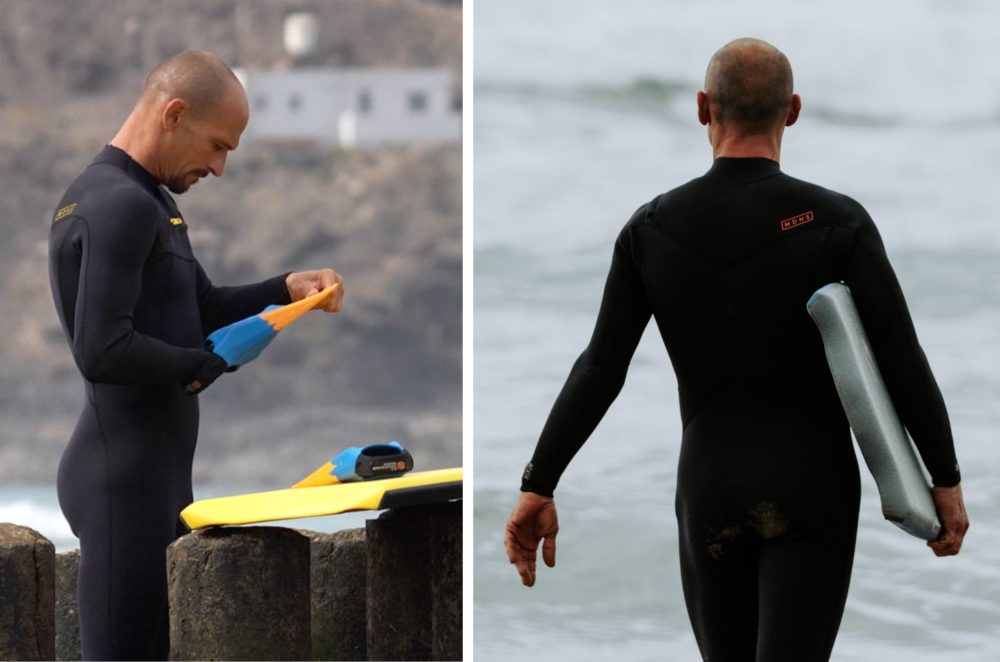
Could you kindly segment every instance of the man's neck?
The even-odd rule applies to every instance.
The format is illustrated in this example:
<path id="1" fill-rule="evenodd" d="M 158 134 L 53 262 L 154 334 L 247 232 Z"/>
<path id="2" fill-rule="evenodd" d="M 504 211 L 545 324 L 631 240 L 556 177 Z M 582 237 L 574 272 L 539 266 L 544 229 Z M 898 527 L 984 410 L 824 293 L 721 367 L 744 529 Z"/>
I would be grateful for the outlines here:
<path id="1" fill-rule="evenodd" d="M 744 158 L 759 157 L 769 159 L 780 163 L 781 135 L 754 135 L 750 136 L 729 134 L 717 137 L 712 142 L 713 158 L 727 157 L 736 158 Z"/>
<path id="2" fill-rule="evenodd" d="M 141 118 L 134 112 L 126 120 L 118 132 L 109 144 L 120 149 L 125 152 L 135 161 L 145 169 L 159 179 L 158 164 L 153 157 L 155 150 L 141 122 Z"/>

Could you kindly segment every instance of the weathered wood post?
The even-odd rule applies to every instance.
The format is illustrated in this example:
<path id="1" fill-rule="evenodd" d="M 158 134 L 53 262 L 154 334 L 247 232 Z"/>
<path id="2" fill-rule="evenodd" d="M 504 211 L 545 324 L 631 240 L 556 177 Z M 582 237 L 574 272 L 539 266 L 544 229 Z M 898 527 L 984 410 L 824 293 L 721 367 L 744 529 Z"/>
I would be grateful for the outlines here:
<path id="1" fill-rule="evenodd" d="M 462 536 L 461 501 L 392 509 L 367 522 L 368 600 L 368 651 L 370 660 L 400 660 L 461 659 L 462 601 L 461 544 Z"/>
<path id="2" fill-rule="evenodd" d="M 308 538 L 290 529 L 274 527 L 220 527 L 191 533 L 174 542 L 167 550 L 168 590 L 170 613 L 171 660 L 304 660 L 310 658 L 310 543 Z"/>
<path id="3" fill-rule="evenodd" d="M 55 556 L 53 543 L 31 528 L 0 522 L 0 660 L 51 660 L 55 658 Z"/>
<path id="4" fill-rule="evenodd" d="M 354 529 L 330 533 L 301 531 L 311 539 L 311 574 L 312 594 L 311 617 L 312 658 L 316 660 L 367 660 L 366 629 L 367 575 L 365 529 Z"/>
<path id="5" fill-rule="evenodd" d="M 56 554 L 55 563 L 55 659 L 62 661 L 73 661 L 82 659 L 81 650 L 78 605 L 78 579 L 80 554 L 79 549 Z"/>

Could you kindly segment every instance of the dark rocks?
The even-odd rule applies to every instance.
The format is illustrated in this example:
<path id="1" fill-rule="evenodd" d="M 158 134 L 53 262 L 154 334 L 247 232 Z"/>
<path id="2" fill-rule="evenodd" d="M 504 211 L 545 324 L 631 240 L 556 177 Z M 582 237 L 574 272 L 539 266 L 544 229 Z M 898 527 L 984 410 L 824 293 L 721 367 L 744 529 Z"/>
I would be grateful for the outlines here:
<path id="1" fill-rule="evenodd" d="M 81 660 L 81 652 L 77 589 L 80 552 L 74 549 L 73 551 L 58 553 L 55 558 L 55 660 Z"/>
<path id="2" fill-rule="evenodd" d="M 55 658 L 55 630 L 54 611 L 55 589 L 55 555 L 52 543 L 36 531 L 26 527 L 5 523 L 0 525 L 0 625 L 0 660 L 49 660 Z"/>
<path id="3" fill-rule="evenodd" d="M 182 537 L 168 547 L 167 554 L 170 619 L 171 659 L 188 660 L 301 660 L 310 658 L 310 539 L 292 530 L 273 527 L 233 527 L 198 531 Z"/>
<path id="4" fill-rule="evenodd" d="M 366 627 L 367 567 L 366 558 L 366 538 L 364 528 L 331 533 L 301 532 L 311 538 L 312 642 L 312 657 L 316 660 L 367 660 Z"/>
<path id="5" fill-rule="evenodd" d="M 461 555 L 461 501 L 395 509 L 367 522 L 368 550 L 368 604 L 367 635 L 369 660 L 394 660 L 461 659 L 462 602 Z"/>

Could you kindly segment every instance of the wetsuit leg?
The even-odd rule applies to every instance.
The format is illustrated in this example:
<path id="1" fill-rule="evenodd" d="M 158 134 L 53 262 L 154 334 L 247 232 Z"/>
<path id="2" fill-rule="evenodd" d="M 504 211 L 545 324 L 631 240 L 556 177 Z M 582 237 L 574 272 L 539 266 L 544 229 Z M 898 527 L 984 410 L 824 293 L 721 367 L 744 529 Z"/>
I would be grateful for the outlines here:
<path id="1" fill-rule="evenodd" d="M 80 538 L 81 558 L 78 593 L 83 659 L 166 659 L 169 653 L 169 635 L 165 549 L 179 534 L 178 512 L 190 499 L 190 477 L 183 467 L 189 467 L 193 446 L 178 441 L 188 435 L 185 426 L 197 426 L 197 405 L 177 387 L 140 391 L 130 387 L 88 385 L 88 401 L 60 464 L 58 482 L 60 504 L 75 534 Z M 170 418 L 180 410 L 185 416 Z"/>
<path id="2" fill-rule="evenodd" d="M 139 660 L 164 660 L 169 655 L 169 645 L 165 561 L 165 549 L 173 539 L 172 526 L 166 536 L 149 535 L 151 531 L 148 521 L 144 526 L 136 526 L 125 517 L 117 517 L 113 525 L 84 533 L 81 538 L 81 562 L 79 578 L 79 610 L 81 625 L 83 659 L 104 660 L 120 659 Z"/>
<path id="3" fill-rule="evenodd" d="M 842 617 L 848 591 L 855 545 L 858 512 L 856 503 L 844 503 L 840 514 L 831 514 L 840 521 L 825 521 L 808 532 L 784 536 L 762 543 L 760 553 L 759 625 L 756 657 L 757 661 L 792 660 L 808 662 L 829 660 Z"/>
<path id="4" fill-rule="evenodd" d="M 713 537 L 693 536 L 681 526 L 681 559 L 682 581 L 688 611 L 703 658 L 715 662 L 767 662 L 789 660 L 800 662 L 822 662 L 829 659 L 841 619 L 847 595 L 854 549 L 856 518 L 849 527 L 848 522 L 804 532 L 794 531 L 771 540 L 740 535 L 732 541 L 724 528 Z"/>
<path id="5" fill-rule="evenodd" d="M 680 517 L 680 552 L 682 584 L 687 610 L 704 660 L 739 661 L 754 662 L 757 639 L 758 621 L 758 579 L 756 546 L 747 541 L 717 540 L 710 541 L 693 534 Z"/>
<path id="6" fill-rule="evenodd" d="M 686 428 L 680 456 L 676 507 L 678 520 L 682 579 L 687 609 L 703 658 L 715 662 L 814 662 L 828 660 L 841 620 L 850 579 L 860 498 L 860 479 L 850 440 L 840 425 L 829 419 L 830 435 L 807 435 L 808 428 L 787 415 L 768 412 L 760 400 L 751 406 L 775 422 L 749 436 L 723 432 L 720 420 L 753 420 L 750 411 L 731 407 L 710 417 L 698 417 Z"/>

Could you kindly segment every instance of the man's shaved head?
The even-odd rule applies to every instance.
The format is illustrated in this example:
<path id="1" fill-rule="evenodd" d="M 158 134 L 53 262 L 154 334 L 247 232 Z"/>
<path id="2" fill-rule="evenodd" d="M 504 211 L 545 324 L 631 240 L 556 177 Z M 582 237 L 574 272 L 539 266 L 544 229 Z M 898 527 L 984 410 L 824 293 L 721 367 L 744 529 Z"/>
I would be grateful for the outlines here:
<path id="1" fill-rule="evenodd" d="M 234 85 L 242 90 L 239 81 L 229 67 L 213 54 L 202 51 L 185 51 L 168 59 L 156 67 L 147 78 L 141 99 L 145 101 L 179 98 L 187 102 L 193 114 L 200 116 L 215 109 L 235 89 Z"/>
<path id="2" fill-rule="evenodd" d="M 747 135 L 765 133 L 784 120 L 788 112 L 793 93 L 793 78 L 790 63 L 783 53 L 767 42 L 751 38 L 742 38 L 730 42 L 717 51 L 709 62 L 705 82 L 705 90 L 718 121 L 737 127 Z"/>
<path id="3" fill-rule="evenodd" d="M 183 193 L 200 179 L 209 175 L 222 176 L 228 153 L 236 149 L 249 120 L 249 109 L 245 90 L 231 69 L 215 55 L 200 51 L 186 51 L 173 56 L 156 67 L 148 76 L 142 94 L 111 144 L 123 150 L 155 176 L 164 185 L 175 193 Z"/>

